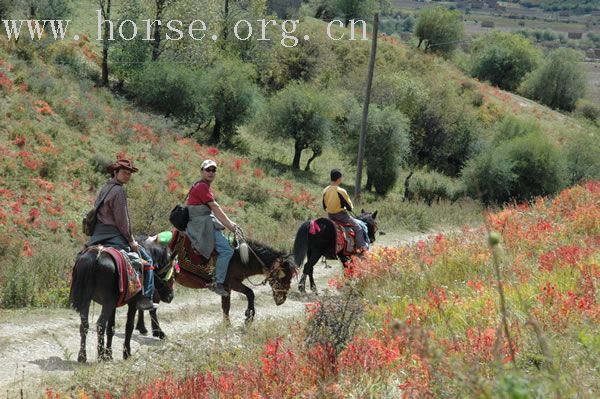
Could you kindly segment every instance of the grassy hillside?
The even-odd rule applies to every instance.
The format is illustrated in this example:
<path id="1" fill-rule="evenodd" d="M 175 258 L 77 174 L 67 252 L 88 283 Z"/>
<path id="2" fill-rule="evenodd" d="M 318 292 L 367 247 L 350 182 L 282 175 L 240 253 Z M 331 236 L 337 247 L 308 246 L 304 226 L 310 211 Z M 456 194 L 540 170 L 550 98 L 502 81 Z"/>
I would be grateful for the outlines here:
<path id="1" fill-rule="evenodd" d="M 25 40 L 15 43 L 0 38 L 0 176 L 0 296 L 3 307 L 64 305 L 68 292 L 69 273 L 75 255 L 86 240 L 80 232 L 80 217 L 91 207 L 95 194 L 107 177 L 102 168 L 121 154 L 132 158 L 142 172 L 135 175 L 128 189 L 135 233 L 153 233 L 169 227 L 166 216 L 171 208 L 183 199 L 188 188 L 198 177 L 200 163 L 205 157 L 215 158 L 221 166 L 215 187 L 220 202 L 251 237 L 290 249 L 296 227 L 301 220 L 321 215 L 319 196 L 332 167 L 344 167 L 347 176 L 346 183 L 352 190 L 354 167 L 341 152 L 342 142 L 327 145 L 309 172 L 290 169 L 293 143 L 287 140 L 276 141 L 262 134 L 259 120 L 240 128 L 241 144 L 236 152 L 203 144 L 210 126 L 196 133 L 197 126 L 179 123 L 140 106 L 128 92 L 98 87 L 100 44 L 84 37 L 92 34 L 94 2 L 79 3 L 74 19 L 76 27 L 84 39 L 78 42 L 55 42 L 48 40 L 32 43 Z M 477 142 L 491 138 L 494 127 L 505 115 L 534 119 L 544 133 L 558 146 L 593 127 L 526 100 L 466 78 L 457 68 L 440 58 L 411 49 L 390 38 L 381 38 L 373 96 L 376 103 L 383 104 L 409 92 L 389 90 L 387 77 L 401 78 L 422 101 L 434 100 L 449 113 L 448 120 L 467 118 L 476 126 Z M 300 34 L 308 31 L 315 40 L 311 61 L 310 83 L 322 91 L 361 98 L 369 48 L 368 42 L 335 42 L 323 38 L 324 23 L 306 17 L 303 22 Z M 402 171 L 399 182 L 386 198 L 367 193 L 364 199 L 364 208 L 380 210 L 382 230 L 390 232 L 399 228 L 422 230 L 442 225 L 458 225 L 478 223 L 481 206 L 466 197 L 455 202 L 441 200 L 429 207 L 421 202 L 402 202 L 402 179 L 408 172 Z M 252 50 L 265 57 L 258 60 L 259 81 L 290 55 L 272 45 Z M 187 43 L 181 49 L 167 48 L 164 57 L 177 51 L 216 51 L 212 41 L 199 44 Z M 341 108 L 333 95 L 328 105 L 333 109 Z M 411 96 L 397 100 L 411 109 Z M 307 56 L 303 49 L 291 58 Z M 266 98 L 271 94 L 265 89 L 262 95 Z"/>

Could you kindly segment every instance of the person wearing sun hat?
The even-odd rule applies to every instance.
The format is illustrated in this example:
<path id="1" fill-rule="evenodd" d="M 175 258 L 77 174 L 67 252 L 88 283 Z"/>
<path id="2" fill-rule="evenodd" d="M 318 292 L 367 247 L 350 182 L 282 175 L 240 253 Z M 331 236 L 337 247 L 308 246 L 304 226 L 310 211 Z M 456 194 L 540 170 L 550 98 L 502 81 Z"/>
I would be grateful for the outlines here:
<path id="1" fill-rule="evenodd" d="M 111 174 L 111 178 L 101 189 L 96 198 L 95 207 L 103 200 L 97 211 L 97 220 L 92 237 L 87 245 L 90 246 L 99 244 L 120 249 L 130 253 L 139 251 L 144 259 L 152 264 L 152 259 L 133 237 L 127 202 L 127 196 L 123 186 L 129 182 L 133 173 L 139 172 L 132 161 L 127 159 L 119 159 L 114 163 L 108 166 L 107 171 Z M 137 304 L 138 309 L 150 311 L 153 307 L 151 299 L 154 290 L 152 269 L 144 272 L 144 294 Z"/>
<path id="2" fill-rule="evenodd" d="M 210 288 L 216 293 L 222 296 L 229 296 L 228 292 L 224 285 L 230 260 L 234 253 L 233 249 L 222 232 L 226 228 L 234 232 L 236 225 L 225 213 L 217 202 L 211 188 L 211 184 L 214 180 L 217 172 L 217 163 L 213 160 L 207 159 L 201 163 L 201 178 L 191 189 L 186 203 L 189 213 L 190 219 L 187 226 L 186 233 L 190 238 L 194 249 L 207 259 L 211 257 L 213 250 L 217 251 L 218 255 L 215 267 L 215 282 Z"/>

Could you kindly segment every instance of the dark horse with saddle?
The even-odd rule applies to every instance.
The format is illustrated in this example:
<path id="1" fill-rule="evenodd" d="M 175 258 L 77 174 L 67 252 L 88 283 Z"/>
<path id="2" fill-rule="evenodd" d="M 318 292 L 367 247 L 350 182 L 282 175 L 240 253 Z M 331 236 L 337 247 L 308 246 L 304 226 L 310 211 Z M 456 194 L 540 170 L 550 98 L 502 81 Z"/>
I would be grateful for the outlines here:
<path id="1" fill-rule="evenodd" d="M 130 343 L 133 330 L 137 302 L 141 297 L 141 286 L 132 269 L 126 265 L 127 259 L 121 252 L 112 248 L 100 246 L 94 246 L 86 249 L 78 258 L 73 269 L 70 298 L 71 306 L 79 312 L 81 321 L 80 328 L 81 341 L 78 362 L 87 361 L 86 346 L 86 338 L 89 328 L 89 310 L 92 300 L 103 306 L 97 322 L 98 352 L 98 360 L 112 360 L 112 342 L 114 330 L 116 307 L 128 305 L 123 358 L 127 359 L 131 353 Z M 292 257 L 258 242 L 248 241 L 249 256 L 245 253 L 240 255 L 240 248 L 236 249 L 230 263 L 225 283 L 228 288 L 246 295 L 248 304 L 245 314 L 247 322 L 251 322 L 255 315 L 254 292 L 242 282 L 252 276 L 263 275 L 264 279 L 260 284 L 270 284 L 275 304 L 280 305 L 284 303 L 291 285 L 291 280 L 298 272 Z M 204 259 L 192 248 L 188 238 L 185 234 L 176 231 L 169 247 L 153 244 L 141 239 L 145 248 L 149 251 L 157 266 L 155 284 L 154 302 L 162 301 L 169 302 L 173 299 L 173 281 L 190 288 L 207 288 L 212 281 L 216 254 L 210 259 Z M 164 334 L 160 329 L 155 309 L 151 313 L 153 335 L 159 338 L 164 338 Z M 222 305 L 225 321 L 229 322 L 230 296 L 222 297 Z M 142 321 L 138 321 L 138 329 L 143 333 L 145 329 Z M 105 333 L 107 338 L 105 346 L 104 338 Z M 177 264 L 173 261 L 177 257 Z"/>
<path id="2" fill-rule="evenodd" d="M 305 281 L 308 276 L 312 292 L 316 292 L 317 288 L 313 276 L 313 270 L 314 266 L 321 257 L 328 259 L 339 259 L 346 268 L 348 262 L 355 253 L 354 248 L 355 241 L 353 232 L 349 225 L 342 224 L 331 220 L 327 218 L 320 218 L 315 220 L 307 221 L 302 224 L 297 232 L 296 237 L 294 242 L 293 253 L 296 264 L 300 267 L 306 258 L 308 259 L 303 269 L 303 274 L 299 283 L 299 292 L 305 292 Z M 374 243 L 378 226 L 376 221 L 377 211 L 370 213 L 362 210 L 360 215 L 356 216 L 357 219 L 365 223 L 367 226 L 369 240 Z"/>

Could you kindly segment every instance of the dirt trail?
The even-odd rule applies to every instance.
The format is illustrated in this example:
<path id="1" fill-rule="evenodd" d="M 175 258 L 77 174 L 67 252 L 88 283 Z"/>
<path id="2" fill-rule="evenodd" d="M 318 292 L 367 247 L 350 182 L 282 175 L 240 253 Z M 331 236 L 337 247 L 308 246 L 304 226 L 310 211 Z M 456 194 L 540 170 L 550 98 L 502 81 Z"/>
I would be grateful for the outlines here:
<path id="1" fill-rule="evenodd" d="M 44 381 L 51 377 L 69 378 L 77 367 L 82 367 L 76 361 L 79 344 L 79 319 L 76 313 L 67 309 L 3 311 L 0 315 L 0 398 L 16 398 L 38 396 Z M 169 336 L 180 334 L 208 331 L 222 322 L 220 297 L 207 290 L 186 290 L 176 292 L 176 297 L 172 304 L 161 304 L 158 312 L 163 331 Z M 302 295 L 297 292 L 297 281 L 293 283 L 287 302 L 280 306 L 275 305 L 268 287 L 252 287 L 256 295 L 257 320 L 268 317 L 285 319 L 301 315 L 304 311 L 306 302 L 314 301 L 314 294 Z M 398 246 L 421 240 L 432 234 L 412 233 L 392 233 L 378 238 L 378 245 Z M 316 283 L 320 290 L 326 289 L 328 280 L 342 271 L 338 262 L 329 261 L 329 269 L 320 264 L 315 267 Z M 154 350 L 164 342 L 152 337 L 143 337 L 135 330 L 132 340 L 132 350 L 134 354 Z M 117 310 L 116 333 L 113 343 L 115 362 L 120 361 L 126 308 Z M 232 299 L 231 322 L 234 327 L 242 325 L 246 301 L 243 295 L 234 292 Z M 88 333 L 87 348 L 89 362 L 96 362 L 95 348 L 96 336 L 95 330 Z M 90 311 L 90 325 L 93 330 L 101 308 L 96 304 Z M 150 328 L 148 317 L 146 326 Z"/>

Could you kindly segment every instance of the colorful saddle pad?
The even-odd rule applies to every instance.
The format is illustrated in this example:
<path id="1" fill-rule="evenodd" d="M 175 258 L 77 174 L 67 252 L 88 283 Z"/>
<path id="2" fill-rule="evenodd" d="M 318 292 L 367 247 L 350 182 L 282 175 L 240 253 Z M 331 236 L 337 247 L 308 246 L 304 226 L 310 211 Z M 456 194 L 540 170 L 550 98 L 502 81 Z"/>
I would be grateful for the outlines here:
<path id="1" fill-rule="evenodd" d="M 111 247 L 99 247 L 99 251 L 108 253 L 111 256 L 117 267 L 119 294 L 117 305 L 117 307 L 123 306 L 126 303 L 138 293 L 143 288 L 139 277 L 132 265 L 128 257 L 119 250 Z"/>
<path id="2" fill-rule="evenodd" d="M 200 254 L 194 249 L 188 236 L 184 233 L 175 230 L 170 244 L 170 248 L 174 256 L 177 256 L 179 267 L 184 271 L 190 273 L 204 281 L 207 285 L 213 281 L 215 273 L 216 255 L 214 252 L 210 259 L 207 259 Z M 197 289 L 202 287 L 193 287 Z"/>
<path id="3" fill-rule="evenodd" d="M 336 222 L 333 222 L 335 226 L 336 230 L 336 254 L 341 254 L 345 256 L 349 256 L 355 254 L 355 246 L 356 242 L 355 233 L 350 224 L 344 224 Z"/>

